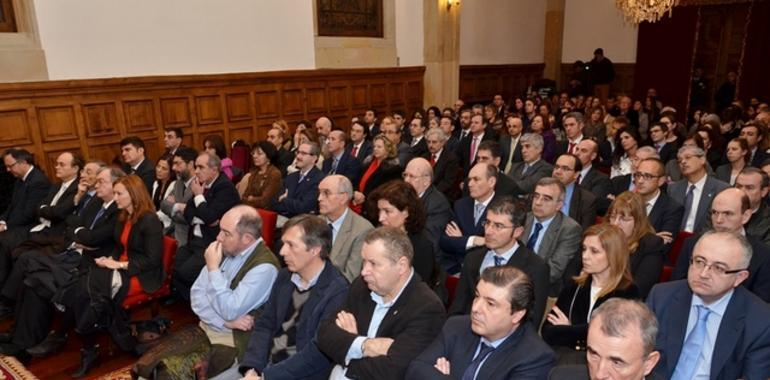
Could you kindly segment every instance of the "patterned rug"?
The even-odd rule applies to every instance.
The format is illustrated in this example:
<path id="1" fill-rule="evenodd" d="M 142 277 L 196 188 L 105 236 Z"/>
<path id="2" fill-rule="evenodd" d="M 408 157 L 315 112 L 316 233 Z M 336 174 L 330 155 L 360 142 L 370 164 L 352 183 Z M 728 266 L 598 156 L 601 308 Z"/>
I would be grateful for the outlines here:
<path id="1" fill-rule="evenodd" d="M 130 371 L 132 366 L 130 365 L 123 368 L 114 371 L 102 376 L 97 379 L 99 380 L 131 380 L 132 378 Z"/>
<path id="2" fill-rule="evenodd" d="M 16 358 L 8 356 L 0 355 L 0 380 L 12 379 L 25 380 L 36 380 L 39 379 L 26 369 Z"/>

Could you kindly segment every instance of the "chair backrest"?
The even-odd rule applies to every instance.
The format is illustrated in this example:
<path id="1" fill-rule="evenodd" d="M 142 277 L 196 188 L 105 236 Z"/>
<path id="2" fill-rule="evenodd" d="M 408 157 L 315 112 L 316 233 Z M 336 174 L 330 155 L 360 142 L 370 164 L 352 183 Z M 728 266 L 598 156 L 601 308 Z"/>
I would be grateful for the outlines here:
<path id="1" fill-rule="evenodd" d="M 257 209 L 262 219 L 262 237 L 266 245 L 272 250 L 275 237 L 275 233 L 277 220 L 277 213 L 268 210 L 262 209 Z"/>
<path id="2" fill-rule="evenodd" d="M 693 236 L 693 233 L 684 231 L 679 231 L 673 243 L 668 255 L 669 265 L 676 266 L 679 255 L 682 249 L 683 244 L 685 239 L 689 237 Z"/>

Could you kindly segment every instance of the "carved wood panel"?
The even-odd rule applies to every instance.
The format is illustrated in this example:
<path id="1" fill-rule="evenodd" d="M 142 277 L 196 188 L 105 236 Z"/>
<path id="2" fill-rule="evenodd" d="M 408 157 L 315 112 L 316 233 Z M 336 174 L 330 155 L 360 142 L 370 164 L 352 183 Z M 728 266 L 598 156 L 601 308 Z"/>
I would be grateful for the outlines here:
<path id="1" fill-rule="evenodd" d="M 72 150 L 81 151 L 85 158 L 94 158 L 109 162 L 119 155 L 119 140 L 134 134 L 145 141 L 147 155 L 155 161 L 163 151 L 163 129 L 170 126 L 181 127 L 184 133 L 184 144 L 200 149 L 204 138 L 212 132 L 226 137 L 228 141 L 242 139 L 250 143 L 264 139 L 274 119 L 285 118 L 293 129 L 297 121 L 327 115 L 344 129 L 349 128 L 350 118 L 373 106 L 381 114 L 398 109 L 421 107 L 424 68 L 406 68 L 317 70 L 238 74 L 128 78 L 0 84 L 0 149 L 19 146 L 29 150 L 38 157 L 44 172 L 53 173 L 53 160 L 63 151 Z"/>
<path id="2" fill-rule="evenodd" d="M 541 78 L 544 66 L 543 64 L 516 64 L 512 65 L 466 65 L 460 66 L 460 96 L 467 104 L 479 103 L 486 104 L 491 102 L 494 95 L 501 94 L 506 101 L 525 92 L 528 85 Z"/>

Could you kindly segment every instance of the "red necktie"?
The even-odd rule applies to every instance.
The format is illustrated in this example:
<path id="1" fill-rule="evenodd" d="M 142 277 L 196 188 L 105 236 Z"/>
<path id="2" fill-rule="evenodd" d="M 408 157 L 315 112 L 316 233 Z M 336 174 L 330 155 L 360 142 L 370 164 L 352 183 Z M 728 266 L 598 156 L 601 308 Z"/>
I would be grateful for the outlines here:
<path id="1" fill-rule="evenodd" d="M 430 162 L 431 166 L 435 166 L 436 158 L 436 154 L 432 154 L 431 157 Z"/>
<path id="2" fill-rule="evenodd" d="M 569 142 L 568 148 L 568 152 L 569 154 L 573 154 L 573 149 L 574 151 L 575 144 L 571 142 Z"/>
<path id="3" fill-rule="evenodd" d="M 358 147 L 355 145 L 354 145 L 351 152 L 351 155 L 357 158 Z"/>

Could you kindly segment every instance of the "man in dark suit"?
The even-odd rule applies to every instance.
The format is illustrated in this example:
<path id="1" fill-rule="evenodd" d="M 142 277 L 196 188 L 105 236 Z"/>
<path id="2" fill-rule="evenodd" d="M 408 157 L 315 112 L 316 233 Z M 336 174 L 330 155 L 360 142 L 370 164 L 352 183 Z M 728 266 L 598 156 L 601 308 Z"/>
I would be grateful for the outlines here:
<path id="1" fill-rule="evenodd" d="M 79 171 L 84 167 L 84 161 L 80 155 L 69 152 L 64 152 L 58 156 L 56 160 L 55 175 L 61 183 L 52 187 L 37 209 L 38 222 L 29 230 L 19 228 L 0 233 L 0 284 L 3 284 L 15 261 L 21 253 L 41 245 L 62 241 L 66 218 L 75 211 L 74 197 L 77 192 Z"/>
<path id="2" fill-rule="evenodd" d="M 567 215 L 578 223 L 584 230 L 596 223 L 597 207 L 597 201 L 595 196 L 588 190 L 583 188 L 576 183 L 577 178 L 582 169 L 581 162 L 575 155 L 569 154 L 563 154 L 557 158 L 554 167 L 552 177 L 560 181 L 565 187 L 565 198 L 561 210 L 563 214 Z"/>
<path id="3" fill-rule="evenodd" d="M 484 231 L 485 246 L 472 249 L 466 256 L 463 265 L 459 283 L 456 289 L 454 299 L 449 310 L 450 315 L 469 314 L 475 295 L 475 289 L 480 275 L 487 268 L 495 266 L 513 266 L 523 271 L 532 280 L 534 295 L 533 304 L 529 311 L 531 319 L 536 326 L 543 318 L 549 291 L 549 269 L 545 261 L 524 245 L 518 241 L 524 231 L 524 225 L 526 214 L 523 205 L 519 204 L 511 197 L 503 197 L 494 200 L 488 207 Z"/>
<path id="4" fill-rule="evenodd" d="M 276 147 L 277 157 L 275 165 L 281 172 L 282 176 L 286 177 L 287 169 L 294 161 L 294 152 L 287 150 L 284 146 L 285 136 L 285 132 L 283 128 L 275 123 L 267 133 L 267 141 L 271 143 Z"/>
<path id="5" fill-rule="evenodd" d="M 237 191 L 231 181 L 221 173 L 221 161 L 217 156 L 204 151 L 198 155 L 195 164 L 195 177 L 190 185 L 192 196 L 183 207 L 183 215 L 189 226 L 188 244 L 179 248 L 175 256 L 172 283 L 176 296 L 189 301 L 190 287 L 205 264 L 204 251 L 216 238 L 220 231 L 219 223 L 224 213 L 241 201 Z"/>
<path id="6" fill-rule="evenodd" d="M 170 217 L 174 225 L 174 237 L 177 241 L 179 247 L 186 245 L 189 233 L 189 225 L 184 216 L 184 207 L 192 197 L 191 184 L 194 179 L 195 163 L 198 153 L 195 149 L 187 147 L 180 147 L 174 154 L 172 163 L 176 178 L 171 195 L 161 202 L 161 211 Z"/>
<path id="7" fill-rule="evenodd" d="M 532 193 L 537 182 L 542 178 L 550 176 L 553 169 L 552 165 L 546 162 L 542 158 L 543 144 L 543 139 L 541 135 L 532 133 L 527 133 L 522 136 L 519 144 L 522 144 L 522 162 L 515 163 L 511 166 L 511 170 L 507 173 L 514 181 L 517 186 L 514 196 L 522 198 Z"/>
<path id="8" fill-rule="evenodd" d="M 149 194 L 152 194 L 153 185 L 156 177 L 154 164 L 145 156 L 145 144 L 141 138 L 134 136 L 130 136 L 120 140 L 121 154 L 124 164 L 123 169 L 126 174 L 139 176 L 147 187 Z"/>
<path id="9" fill-rule="evenodd" d="M 701 230 L 705 224 L 712 200 L 721 191 L 730 186 L 726 183 L 707 175 L 705 153 L 701 148 L 685 146 L 680 149 L 677 157 L 682 174 L 684 178 L 668 185 L 668 195 L 684 206 L 684 211 L 680 226 L 681 231 L 696 232 Z"/>
<path id="10" fill-rule="evenodd" d="M 666 183 L 665 169 L 663 162 L 656 158 L 648 158 L 640 161 L 634 175 L 634 180 L 636 191 L 641 197 L 649 220 L 658 235 L 663 239 L 666 244 L 670 244 L 677 236 L 681 222 L 684 208 L 670 197 L 663 191 L 663 187 Z"/>
<path id="11" fill-rule="evenodd" d="M 18 230 L 27 231 L 37 223 L 37 209 L 48 193 L 51 185 L 45 174 L 35 166 L 33 157 L 27 150 L 10 148 L 3 153 L 4 167 L 16 178 L 9 206 L 0 216 L 0 237 L 9 231 Z"/>
<path id="12" fill-rule="evenodd" d="M 496 176 L 497 180 L 495 186 L 495 191 L 498 196 L 517 196 L 519 189 L 516 183 L 500 169 L 501 161 L 501 150 L 498 142 L 489 140 L 481 143 L 478 149 L 476 162 L 489 164 L 495 166 L 498 171 Z M 463 195 L 468 196 L 468 190 L 467 179 L 463 185 Z"/>
<path id="13" fill-rule="evenodd" d="M 367 138 L 369 135 L 366 128 L 362 122 L 353 122 L 350 128 L 350 142 L 346 148 L 346 152 L 357 159 L 362 162 L 369 156 L 372 154 L 373 147 L 372 146 L 372 142 Z"/>
<path id="14" fill-rule="evenodd" d="M 550 273 L 550 289 L 549 296 L 557 297 L 563 282 L 563 276 L 568 264 L 574 255 L 578 253 L 581 245 L 582 229 L 578 223 L 560 211 L 564 201 L 565 190 L 563 184 L 554 178 L 547 177 L 540 180 L 536 186 L 532 196 L 532 211 L 527 215 L 524 232 L 522 237 L 526 242 L 526 246 L 544 260 L 548 264 Z"/>
<path id="15" fill-rule="evenodd" d="M 317 209 L 318 185 L 323 177 L 323 173 L 316 167 L 316 162 L 320 153 L 320 148 L 316 143 L 311 142 L 301 144 L 297 151 L 297 155 L 295 163 L 298 170 L 285 178 L 281 194 L 272 204 L 272 210 L 287 219 L 300 214 L 313 212 Z"/>
<path id="16" fill-rule="evenodd" d="M 428 153 L 425 158 L 427 159 L 432 167 L 432 183 L 438 191 L 442 193 L 449 199 L 457 199 L 460 195 L 459 187 L 460 165 L 459 160 L 454 152 L 446 147 L 447 136 L 443 130 L 435 129 L 427 131 L 425 139 L 427 141 Z"/>
<path id="17" fill-rule="evenodd" d="M 770 248 L 755 236 L 748 234 L 745 227 L 751 215 L 749 198 L 743 191 L 733 188 L 729 188 L 718 194 L 712 203 L 711 209 L 710 224 L 715 231 L 734 233 L 744 235 L 752 248 L 752 256 L 748 268 L 750 276 L 742 283 L 746 288 L 765 301 L 770 303 Z M 671 278 L 677 280 L 685 278 L 692 257 L 693 249 L 700 236 L 695 235 L 688 238 L 684 241 Z"/>
<path id="18" fill-rule="evenodd" d="M 636 191 L 633 174 L 637 171 L 639 163 L 643 160 L 650 158 L 660 159 L 654 148 L 649 146 L 643 146 L 638 148 L 635 154 L 631 159 L 631 173 L 611 178 L 612 192 L 613 196 L 615 196 L 626 191 Z"/>
<path id="19" fill-rule="evenodd" d="M 520 137 L 522 136 L 523 128 L 523 124 L 520 116 L 516 114 L 511 114 L 506 119 L 506 124 L 507 134 L 501 134 L 499 138 L 502 159 L 501 164 L 501 169 L 505 173 L 509 173 L 513 164 L 523 161 L 521 150 Z"/>
<path id="20" fill-rule="evenodd" d="M 432 170 L 429 162 L 423 158 L 415 158 L 408 164 L 403 173 L 404 181 L 412 186 L 420 198 L 425 208 L 426 214 L 426 224 L 425 229 L 429 238 L 433 244 L 436 252 L 439 252 L 439 240 L 449 222 L 452 218 L 452 213 L 450 204 L 446 197 L 431 184 Z"/>
<path id="21" fill-rule="evenodd" d="M 182 128 L 178 127 L 169 127 L 164 129 L 164 144 L 166 148 L 165 153 L 170 155 L 174 155 L 179 148 L 183 146 L 183 132 Z"/>
<path id="22" fill-rule="evenodd" d="M 556 157 L 557 157 L 563 154 L 575 154 L 577 150 L 579 143 L 586 139 L 583 133 L 584 123 L 584 115 L 578 112 L 569 112 L 564 117 L 562 122 L 566 139 L 558 143 L 556 151 Z"/>
<path id="23" fill-rule="evenodd" d="M 650 126 L 649 134 L 652 146 L 656 151 L 664 164 L 673 159 L 676 159 L 677 150 L 676 145 L 667 143 L 666 141 L 668 136 L 668 125 L 657 121 Z"/>
<path id="24" fill-rule="evenodd" d="M 590 191 L 597 198 L 597 214 L 603 216 L 609 206 L 610 202 L 607 196 L 611 191 L 611 182 L 608 176 L 595 168 L 593 164 L 597 158 L 598 154 L 598 144 L 593 139 L 583 139 L 577 146 L 575 150 L 575 155 L 581 160 L 582 169 L 579 174 L 577 182 L 580 186 Z"/>
<path id="25" fill-rule="evenodd" d="M 453 120 L 451 116 L 442 116 L 440 120 L 439 126 L 447 136 L 447 140 L 445 144 L 445 148 L 450 151 L 456 154 L 459 144 L 459 140 L 456 136 L 455 130 L 455 126 Z"/>
<path id="26" fill-rule="evenodd" d="M 64 287 L 69 279 L 68 272 L 74 270 L 81 264 L 81 260 L 92 260 L 97 257 L 110 256 L 115 246 L 114 234 L 117 217 L 117 208 L 113 200 L 113 182 L 124 175 L 120 170 L 103 167 L 98 170 L 94 198 L 86 207 L 81 215 L 75 214 L 67 219 L 63 248 L 60 252 L 49 249 L 28 251 L 21 255 L 1 292 L 7 303 L 15 299 L 16 318 L 7 343 L 2 344 L 2 351 L 6 354 L 15 355 L 20 358 L 28 358 L 29 354 L 22 350 L 27 349 L 35 356 L 46 356 L 61 348 L 66 341 L 67 334 L 72 326 L 72 311 L 68 309 L 61 319 L 62 326 L 46 337 L 55 314 L 52 301 L 56 294 L 51 287 Z"/>
<path id="27" fill-rule="evenodd" d="M 277 380 L 314 379 L 327 379 L 331 368 L 329 361 L 313 342 L 321 322 L 334 314 L 345 300 L 349 286 L 344 277 L 329 260 L 331 245 L 331 233 L 321 218 L 303 214 L 287 222 L 283 234 L 284 243 L 280 253 L 286 260 L 288 267 L 281 269 L 260 315 L 255 319 L 247 349 L 242 361 L 230 370 L 220 376 L 224 378 L 237 378 L 240 374 L 245 379 L 252 379 L 258 376 Z M 286 348 L 281 348 L 274 343 L 286 337 Z M 302 303 L 300 308 L 296 307 L 296 302 Z"/>
<path id="28" fill-rule="evenodd" d="M 460 141 L 460 148 L 459 158 L 465 174 L 467 174 L 476 162 L 476 155 L 478 152 L 478 148 L 483 141 L 497 139 L 491 131 L 486 130 L 482 115 L 474 115 L 471 117 L 470 128 L 470 133 L 467 138 Z"/>
<path id="29" fill-rule="evenodd" d="M 552 349 L 541 340 L 534 325 L 527 323 L 528 311 L 534 304 L 535 294 L 532 283 L 524 272 L 512 266 L 501 266 L 486 268 L 481 274 L 481 279 L 475 287 L 476 298 L 481 302 L 474 302 L 471 315 L 451 317 L 444 326 L 440 335 L 410 364 L 406 379 L 453 379 L 490 380 L 521 379 L 525 378 L 538 379 L 544 378 L 557 361 Z"/>
<path id="30" fill-rule="evenodd" d="M 483 240 L 483 223 L 486 219 L 486 208 L 495 196 L 495 187 L 498 169 L 494 165 L 478 163 L 470 171 L 468 184 L 469 196 L 461 198 L 454 203 L 454 219 L 445 228 L 444 233 L 441 237 L 439 243 L 442 252 L 439 261 L 445 271 L 450 274 L 459 273 L 467 250 L 484 245 Z"/>
<path id="31" fill-rule="evenodd" d="M 434 292 L 415 273 L 412 266 L 413 250 L 408 236 L 401 230 L 390 227 L 380 227 L 368 233 L 362 248 L 363 266 L 361 276 L 352 283 L 346 299 L 335 318 L 329 318 L 321 324 L 317 337 L 317 346 L 335 365 L 330 378 L 387 379 L 402 379 L 408 366 L 438 334 L 445 318 L 444 306 Z"/>
<path id="32" fill-rule="evenodd" d="M 410 121 L 409 128 L 411 139 L 410 144 L 410 155 L 412 158 L 417 157 L 423 157 L 427 155 L 428 151 L 428 147 L 425 138 L 426 125 L 425 124 L 424 119 L 419 118 L 415 118 Z M 407 163 L 403 163 L 404 167 Z"/>
<path id="33" fill-rule="evenodd" d="M 455 133 L 458 140 L 458 144 L 456 153 L 459 157 L 461 153 L 462 147 L 466 142 L 465 140 L 468 139 L 471 134 L 470 126 L 471 124 L 471 118 L 473 114 L 471 108 L 465 107 L 458 112 L 457 127 L 456 125 Z"/>
<path id="34" fill-rule="evenodd" d="M 656 348 L 663 354 L 654 371 L 668 379 L 688 379 L 699 378 L 722 379 L 764 379 L 770 374 L 770 306 L 739 285 L 747 278 L 752 252 L 749 244 L 743 236 L 726 232 L 707 232 L 695 245 L 686 280 L 675 281 L 659 284 L 653 287 L 647 299 L 647 303 L 656 315 L 659 325 Z"/>
<path id="35" fill-rule="evenodd" d="M 735 181 L 735 187 L 745 192 L 749 198 L 751 211 L 751 219 L 744 225 L 747 235 L 756 237 L 766 244 L 770 245 L 770 208 L 764 200 L 770 190 L 770 176 L 762 170 L 752 167 L 747 167 L 740 172 Z"/>
<path id="36" fill-rule="evenodd" d="M 751 153 L 750 165 L 754 167 L 760 168 L 762 164 L 768 157 L 767 152 L 761 147 L 763 138 L 766 136 L 766 132 L 760 125 L 753 122 L 749 122 L 742 127 L 740 131 L 740 138 L 744 138 L 747 142 Z"/>
<path id="37" fill-rule="evenodd" d="M 358 184 L 361 173 L 361 164 L 359 160 L 345 151 L 346 141 L 347 137 L 344 131 L 336 130 L 330 132 L 327 142 L 327 149 L 329 157 L 323 161 L 322 173 L 326 175 L 338 174 L 347 177 L 353 183 Z"/>

